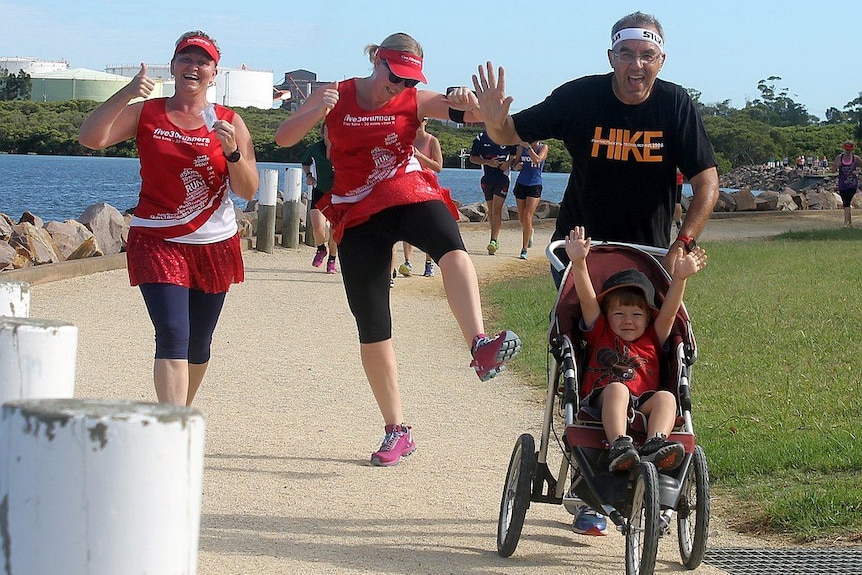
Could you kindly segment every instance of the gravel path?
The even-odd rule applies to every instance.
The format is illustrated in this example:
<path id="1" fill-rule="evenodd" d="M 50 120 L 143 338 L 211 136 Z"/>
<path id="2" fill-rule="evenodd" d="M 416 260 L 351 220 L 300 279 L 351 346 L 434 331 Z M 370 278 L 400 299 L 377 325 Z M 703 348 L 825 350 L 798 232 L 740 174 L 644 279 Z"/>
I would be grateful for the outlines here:
<path id="1" fill-rule="evenodd" d="M 199 574 L 345 574 L 362 573 L 467 574 L 624 573 L 624 539 L 619 533 L 601 539 L 578 536 L 569 531 L 571 517 L 561 505 L 532 504 L 519 546 L 513 557 L 504 560 L 496 555 L 496 523 L 503 480 L 514 440 L 523 432 L 540 433 L 543 391 L 529 388 L 509 373 L 483 384 L 468 367 L 470 356 L 444 299 L 441 276 L 398 278 L 392 293 L 394 332 L 407 422 L 413 426 L 418 452 L 397 467 L 385 469 L 368 466 L 368 456 L 379 444 L 383 426 L 358 360 L 358 345 L 340 279 L 311 267 L 312 248 L 276 248 L 274 253 L 245 252 L 247 280 L 231 290 L 215 339 L 210 370 L 195 404 L 208 415 L 199 562 Z M 152 329 L 137 289 L 129 289 L 125 270 L 116 270 L 31 287 L 31 316 L 71 322 L 80 327 L 76 396 L 154 401 L 151 379 Z M 540 247 L 533 248 L 527 263 L 518 259 L 520 229 L 506 225 L 497 256 L 486 255 L 487 231 L 483 224 L 463 226 L 465 241 L 482 280 L 528 266 L 544 271 L 547 265 Z M 702 240 L 756 237 L 789 229 L 840 225 L 840 213 L 832 212 L 826 219 L 781 217 L 777 228 L 758 217 L 711 221 Z M 765 546 L 766 542 L 736 535 L 724 527 L 726 520 L 713 512 L 710 546 Z M 657 573 L 682 572 L 674 534 L 661 540 Z M 552 230 L 546 224 L 536 231 L 536 247 L 545 246 Z M 723 573 L 704 564 L 697 573 Z"/>

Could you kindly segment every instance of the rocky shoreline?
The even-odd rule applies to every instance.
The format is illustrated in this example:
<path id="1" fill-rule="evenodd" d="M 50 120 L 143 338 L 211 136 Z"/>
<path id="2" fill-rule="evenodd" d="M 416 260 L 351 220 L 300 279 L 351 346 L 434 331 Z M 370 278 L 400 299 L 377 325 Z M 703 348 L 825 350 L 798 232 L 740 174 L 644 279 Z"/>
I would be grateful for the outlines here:
<path id="1" fill-rule="evenodd" d="M 130 217 L 105 202 L 92 205 L 76 220 L 44 222 L 36 215 L 26 211 L 17 221 L 0 211 L 0 272 L 40 265 L 121 253 L 125 249 Z M 732 192 L 722 191 L 714 212 L 780 211 L 809 210 L 833 210 L 842 207 L 840 197 L 835 190 L 835 178 L 833 174 L 792 168 L 760 166 L 745 166 L 721 177 L 721 188 L 737 190 Z M 236 212 L 241 236 L 251 242 L 257 231 L 257 201 L 252 201 L 242 210 L 237 207 Z M 460 206 L 461 222 L 481 222 L 486 220 L 485 203 L 478 202 Z M 539 221 L 556 218 L 559 208 L 558 204 L 542 200 L 536 212 L 536 217 Z M 503 211 L 503 219 L 518 221 L 517 212 L 513 206 Z M 276 233 L 281 233 L 281 211 L 282 199 L 278 197 Z M 858 193 L 853 201 L 853 208 L 862 208 L 862 198 Z M 304 232 L 305 210 L 301 210 L 300 232 Z M 690 198 L 683 196 L 683 210 L 688 208 Z"/>

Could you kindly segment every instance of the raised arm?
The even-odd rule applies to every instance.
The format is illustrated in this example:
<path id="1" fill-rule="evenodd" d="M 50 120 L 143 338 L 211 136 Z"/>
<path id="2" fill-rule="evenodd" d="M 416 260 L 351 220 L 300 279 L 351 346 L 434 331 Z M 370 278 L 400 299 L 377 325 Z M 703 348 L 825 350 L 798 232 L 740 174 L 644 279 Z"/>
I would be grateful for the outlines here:
<path id="1" fill-rule="evenodd" d="M 656 333 L 661 344 L 663 346 L 669 337 L 676 316 L 682 304 L 687 278 L 701 270 L 707 263 L 707 256 L 702 247 L 696 247 L 691 252 L 684 254 L 679 254 L 673 266 L 672 280 L 654 324 Z"/>
<path id="2" fill-rule="evenodd" d="M 577 225 L 566 237 L 566 252 L 571 262 L 571 272 L 575 288 L 579 301 L 584 325 L 588 328 L 592 327 L 599 316 L 601 311 L 594 288 L 591 281 L 586 263 L 586 258 L 590 250 L 591 238 L 585 237 L 585 231 L 583 227 Z"/>
<path id="3" fill-rule="evenodd" d="M 326 87 L 316 90 L 308 97 L 298 109 L 282 122 L 275 134 L 275 141 L 279 146 L 288 147 L 295 145 L 321 120 L 322 120 L 337 103 L 339 98 L 338 82 L 334 82 Z"/>
<path id="4" fill-rule="evenodd" d="M 484 67 L 478 66 L 478 75 L 472 76 L 475 91 L 484 120 L 486 131 L 493 141 L 502 145 L 518 144 L 524 140 L 516 132 L 512 118 L 509 114 L 509 110 L 514 98 L 505 94 L 505 72 L 503 67 L 499 67 L 498 76 L 495 76 L 493 65 L 489 60 Z"/>
<path id="5" fill-rule="evenodd" d="M 139 72 L 129 83 L 92 111 L 82 124 L 79 130 L 78 140 L 82 145 L 92 149 L 101 149 L 135 137 L 142 103 L 128 104 L 135 98 L 147 98 L 151 93 L 155 85 L 154 81 L 146 75 L 147 68 L 145 63 L 141 63 L 141 68 Z"/>

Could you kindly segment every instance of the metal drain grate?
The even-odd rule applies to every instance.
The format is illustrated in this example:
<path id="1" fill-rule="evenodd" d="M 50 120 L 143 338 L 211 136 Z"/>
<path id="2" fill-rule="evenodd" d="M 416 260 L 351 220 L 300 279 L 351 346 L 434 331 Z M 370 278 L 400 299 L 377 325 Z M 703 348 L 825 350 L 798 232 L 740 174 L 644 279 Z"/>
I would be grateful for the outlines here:
<path id="1" fill-rule="evenodd" d="M 834 548 L 736 548 L 722 548 L 708 549 L 704 557 L 704 562 L 712 566 L 725 570 L 731 575 L 862 575 L 862 547 Z"/>

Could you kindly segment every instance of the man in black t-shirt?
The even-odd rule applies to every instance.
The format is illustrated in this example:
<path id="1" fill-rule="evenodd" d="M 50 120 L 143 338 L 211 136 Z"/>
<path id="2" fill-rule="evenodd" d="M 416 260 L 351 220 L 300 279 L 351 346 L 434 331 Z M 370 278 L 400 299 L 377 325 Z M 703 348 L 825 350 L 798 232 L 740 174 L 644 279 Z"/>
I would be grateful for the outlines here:
<path id="1" fill-rule="evenodd" d="M 613 73 L 587 76 L 566 83 L 555 89 L 543 102 L 509 116 L 509 108 L 514 98 L 505 95 L 505 75 L 502 66 L 496 78 L 490 61 L 473 78 L 487 132 L 497 143 L 507 144 L 553 138 L 562 140 L 572 157 L 572 172 L 562 200 L 553 239 L 563 239 L 576 226 L 584 226 L 592 240 L 621 241 L 669 248 L 664 267 L 675 261 L 678 250 L 692 250 L 718 199 L 717 161 L 701 119 L 688 93 L 681 86 L 656 78 L 666 58 L 661 24 L 652 16 L 638 12 L 623 18 L 614 25 L 608 57 Z M 675 203 L 677 165 L 693 188 L 692 200 L 677 238 L 669 245 L 668 233 Z"/>
<path id="2" fill-rule="evenodd" d="M 480 183 L 486 203 L 486 209 L 490 226 L 490 239 L 487 249 L 489 255 L 494 255 L 499 248 L 498 237 L 502 222 L 502 212 L 508 192 L 510 181 L 509 173 L 517 151 L 517 146 L 509 145 L 500 145 L 492 141 L 484 131 L 473 140 L 469 160 L 473 163 L 482 166 L 483 174 Z"/>

